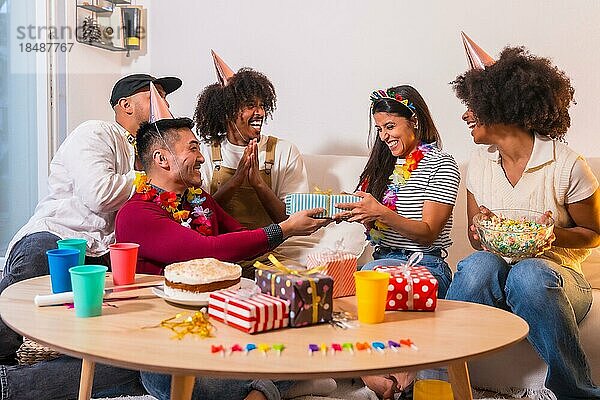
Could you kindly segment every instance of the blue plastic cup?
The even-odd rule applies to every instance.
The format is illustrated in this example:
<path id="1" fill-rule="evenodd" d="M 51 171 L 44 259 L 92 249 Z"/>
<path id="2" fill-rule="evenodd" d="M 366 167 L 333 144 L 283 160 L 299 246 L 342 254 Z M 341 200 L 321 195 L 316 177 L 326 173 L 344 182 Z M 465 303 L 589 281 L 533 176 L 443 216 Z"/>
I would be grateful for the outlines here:
<path id="1" fill-rule="evenodd" d="M 71 277 L 74 299 L 75 316 L 80 317 L 89 317 L 100 316 L 102 313 L 102 306 L 104 294 L 105 280 L 106 274 L 108 267 L 99 265 L 82 265 L 70 268 L 69 270 Z"/>
<path id="2" fill-rule="evenodd" d="M 75 249 L 52 249 L 45 252 L 48 258 L 48 262 L 51 281 L 52 291 L 54 293 L 58 293 L 67 292 L 72 290 L 71 280 L 69 272 L 70 268 L 78 265 L 80 251 Z"/>
<path id="3" fill-rule="evenodd" d="M 57 241 L 58 248 L 61 249 L 65 248 L 78 249 L 80 252 L 79 257 L 79 261 L 77 265 L 85 265 L 85 259 L 86 253 L 87 243 L 86 239 L 71 238 L 69 239 L 62 239 Z"/>

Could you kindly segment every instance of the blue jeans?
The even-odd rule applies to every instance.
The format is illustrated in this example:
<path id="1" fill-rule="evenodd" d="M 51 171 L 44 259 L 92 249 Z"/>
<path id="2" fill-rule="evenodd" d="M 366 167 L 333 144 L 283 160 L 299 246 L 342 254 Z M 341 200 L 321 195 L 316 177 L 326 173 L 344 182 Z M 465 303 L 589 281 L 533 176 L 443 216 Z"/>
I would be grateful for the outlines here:
<path id="1" fill-rule="evenodd" d="M 23 280 L 49 274 L 48 259 L 47 261 L 46 250 L 57 248 L 57 241 L 61 238 L 49 232 L 40 232 L 28 235 L 17 242 L 8 255 L 0 286 L 0 293 L 9 286 Z M 5 325 L 3 321 L 0 321 L 0 358 L 7 361 L 14 357 L 16 352 L 22 343 L 22 336 L 13 331 Z"/>
<path id="2" fill-rule="evenodd" d="M 0 383 L 1 391 L 0 400 L 31 400 L 78 399 L 79 379 L 81 372 L 81 360 L 66 356 L 62 356 L 56 359 L 37 363 L 31 366 L 0 366 Z M 115 397 L 123 395 L 142 395 L 146 393 L 140 381 L 139 371 L 133 371 L 96 363 L 94 373 L 94 381 L 92 391 L 92 397 Z"/>
<path id="3" fill-rule="evenodd" d="M 580 342 L 578 324 L 587 314 L 591 306 L 592 298 L 591 287 L 582 275 L 572 270 L 545 259 L 535 258 L 524 259 L 511 266 L 504 259 L 489 252 L 478 251 L 459 262 L 447 295 L 447 299 L 475 302 L 505 309 L 523 318 L 530 325 L 528 339 L 538 353 L 548 366 L 546 385 L 560 400 L 575 399 L 600 399 L 600 389 L 593 384 L 588 363 Z"/>
<path id="4" fill-rule="evenodd" d="M 281 400 L 281 393 L 285 393 L 293 384 L 293 381 L 249 380 L 240 380 L 201 377 L 196 377 L 192 400 L 198 400 L 243 399 L 253 390 L 261 391 L 268 400 Z M 170 400 L 171 375 L 148 372 L 141 372 L 142 382 L 148 393 L 160 400 Z"/>
<path id="5" fill-rule="evenodd" d="M 422 259 L 419 263 L 419 265 L 426 267 L 429 271 L 438 281 L 438 298 L 442 299 L 444 298 L 452 280 L 452 272 L 448 265 L 441 256 L 430 254 L 424 254 Z M 369 262 L 362 267 L 361 270 L 371 270 L 377 266 L 396 266 L 401 262 L 405 263 L 413 252 L 398 249 L 378 248 L 373 254 L 374 261 Z"/>

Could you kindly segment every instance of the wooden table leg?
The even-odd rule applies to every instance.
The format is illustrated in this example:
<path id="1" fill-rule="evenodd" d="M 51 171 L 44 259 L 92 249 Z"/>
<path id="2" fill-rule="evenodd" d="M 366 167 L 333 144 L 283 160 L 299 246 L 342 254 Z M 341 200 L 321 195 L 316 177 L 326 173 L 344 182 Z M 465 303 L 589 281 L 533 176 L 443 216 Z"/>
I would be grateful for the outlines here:
<path id="1" fill-rule="evenodd" d="M 90 400 L 92 390 L 94 374 L 95 362 L 84 358 L 82 361 L 81 373 L 78 400 Z"/>
<path id="2" fill-rule="evenodd" d="M 171 400 L 189 400 L 191 399 L 195 381 L 195 376 L 181 375 L 172 375 L 171 390 Z"/>
<path id="3" fill-rule="evenodd" d="M 452 386 L 454 398 L 456 400 L 473 400 L 467 363 L 463 361 L 449 364 L 448 369 L 449 375 L 449 379 Z"/>

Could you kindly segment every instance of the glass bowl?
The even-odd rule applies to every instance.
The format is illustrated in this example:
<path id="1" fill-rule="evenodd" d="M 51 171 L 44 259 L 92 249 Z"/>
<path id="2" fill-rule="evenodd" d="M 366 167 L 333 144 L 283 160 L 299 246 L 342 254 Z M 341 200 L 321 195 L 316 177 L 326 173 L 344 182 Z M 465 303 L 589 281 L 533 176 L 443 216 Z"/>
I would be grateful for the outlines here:
<path id="1" fill-rule="evenodd" d="M 554 224 L 554 219 L 538 211 L 515 209 L 498 209 L 490 211 L 494 214 L 491 216 L 479 213 L 473 217 L 473 223 L 480 238 L 481 244 L 490 251 L 500 256 L 519 259 L 534 257 L 540 253 L 553 232 Z"/>

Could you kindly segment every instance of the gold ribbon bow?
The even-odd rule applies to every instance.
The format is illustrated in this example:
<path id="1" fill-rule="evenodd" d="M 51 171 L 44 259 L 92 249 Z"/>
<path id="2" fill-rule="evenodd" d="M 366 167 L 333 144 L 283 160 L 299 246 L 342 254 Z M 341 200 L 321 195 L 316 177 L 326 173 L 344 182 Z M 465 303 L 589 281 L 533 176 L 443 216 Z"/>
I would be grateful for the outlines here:
<path id="1" fill-rule="evenodd" d="M 326 209 L 325 213 L 325 217 L 329 217 L 331 213 L 331 199 L 332 191 L 331 189 L 325 190 L 320 189 L 318 186 L 314 186 L 313 193 L 314 194 L 320 194 L 328 196 L 326 205 L 325 209 Z"/>
<path id="2" fill-rule="evenodd" d="M 332 194 L 332 190 L 331 189 L 325 190 L 320 189 L 318 186 L 314 186 L 313 193 L 316 194 L 322 194 L 330 196 Z"/>
<path id="3" fill-rule="evenodd" d="M 271 279 L 271 295 L 276 296 L 275 291 L 275 280 L 278 274 L 294 275 L 306 278 L 311 288 L 312 306 L 312 323 L 316 323 L 318 319 L 318 309 L 321 299 L 317 292 L 315 279 L 309 276 L 322 272 L 326 269 L 325 265 L 318 266 L 305 270 L 298 270 L 289 268 L 283 264 L 271 253 L 268 257 L 269 261 L 271 261 L 273 265 L 269 266 L 257 261 L 254 263 L 254 267 L 260 270 L 272 272 Z"/>

